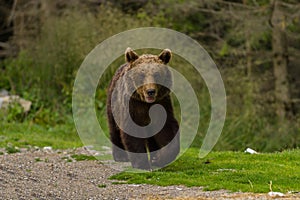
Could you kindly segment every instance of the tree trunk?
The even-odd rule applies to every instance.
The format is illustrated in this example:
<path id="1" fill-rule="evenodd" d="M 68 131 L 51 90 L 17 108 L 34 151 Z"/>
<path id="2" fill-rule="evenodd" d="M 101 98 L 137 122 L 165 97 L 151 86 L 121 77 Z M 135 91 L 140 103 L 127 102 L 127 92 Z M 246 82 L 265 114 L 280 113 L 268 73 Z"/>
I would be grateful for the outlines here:
<path id="1" fill-rule="evenodd" d="M 289 114 L 290 108 L 290 95 L 288 77 L 287 67 L 288 61 L 288 54 L 287 39 L 285 30 L 286 26 L 286 22 L 284 14 L 280 10 L 278 1 L 274 0 L 273 3 L 273 11 L 271 21 L 273 27 L 272 34 L 272 38 L 273 62 L 273 66 L 275 82 L 275 88 L 276 108 L 276 112 L 278 117 L 282 120 L 286 118 Z"/>

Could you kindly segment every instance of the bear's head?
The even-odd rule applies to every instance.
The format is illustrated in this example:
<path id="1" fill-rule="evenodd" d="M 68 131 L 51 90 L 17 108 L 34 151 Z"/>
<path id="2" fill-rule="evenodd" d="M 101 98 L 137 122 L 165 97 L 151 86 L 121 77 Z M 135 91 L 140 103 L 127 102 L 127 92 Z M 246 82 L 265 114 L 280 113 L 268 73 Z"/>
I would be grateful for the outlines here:
<path id="1" fill-rule="evenodd" d="M 136 91 L 132 94 L 132 98 L 148 103 L 153 103 L 158 101 L 169 95 L 172 82 L 172 78 L 171 73 L 166 64 L 170 62 L 171 56 L 171 52 L 169 49 L 165 49 L 158 55 L 144 54 L 140 56 L 130 48 L 127 48 L 125 52 L 125 58 L 128 65 L 129 65 L 128 70 L 134 72 L 129 75 L 129 83 L 132 88 Z"/>

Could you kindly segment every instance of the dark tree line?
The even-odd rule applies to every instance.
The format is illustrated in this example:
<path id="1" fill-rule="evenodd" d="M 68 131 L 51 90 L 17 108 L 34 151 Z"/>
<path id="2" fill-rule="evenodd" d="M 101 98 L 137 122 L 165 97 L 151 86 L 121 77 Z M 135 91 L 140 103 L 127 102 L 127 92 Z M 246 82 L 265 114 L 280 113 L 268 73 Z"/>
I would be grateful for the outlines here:
<path id="1" fill-rule="evenodd" d="M 146 15 L 148 20 L 152 20 L 153 25 L 172 28 L 185 33 L 199 41 L 209 52 L 216 61 L 220 68 L 242 68 L 245 76 L 239 77 L 251 83 L 245 91 L 247 99 L 251 99 L 252 103 L 263 104 L 258 110 L 266 104 L 272 104 L 279 119 L 290 118 L 300 113 L 300 81 L 298 75 L 300 71 L 299 67 L 300 43 L 300 3 L 296 0 L 213 0 L 193 1 L 189 0 L 181 1 L 164 0 L 160 1 L 136 0 L 115 1 L 95 0 L 86 1 L 80 0 L 63 1 L 57 0 L 1 0 L 0 5 L 0 59 L 12 56 L 16 56 L 19 51 L 28 47 L 33 39 L 37 38 L 41 32 L 41 28 L 46 19 L 54 15 L 59 17 L 66 8 L 87 9 L 93 12 L 97 12 L 97 7 L 108 5 L 120 9 L 120 11 L 133 17 L 140 17 Z"/>

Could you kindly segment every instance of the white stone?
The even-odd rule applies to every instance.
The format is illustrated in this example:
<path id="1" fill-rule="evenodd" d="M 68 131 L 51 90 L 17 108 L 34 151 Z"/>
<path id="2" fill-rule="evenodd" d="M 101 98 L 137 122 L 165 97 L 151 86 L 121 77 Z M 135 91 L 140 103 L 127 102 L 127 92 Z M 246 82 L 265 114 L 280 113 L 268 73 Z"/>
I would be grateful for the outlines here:
<path id="1" fill-rule="evenodd" d="M 277 192 L 270 192 L 267 194 L 271 197 L 284 197 L 285 195 L 283 193 Z"/>
<path id="2" fill-rule="evenodd" d="M 245 153 L 256 154 L 257 154 L 259 153 L 254 150 L 250 148 L 247 148 L 245 151 Z"/>
<path id="3" fill-rule="evenodd" d="M 23 108 L 24 110 L 24 112 L 28 112 L 30 109 L 32 102 L 27 100 L 23 99 L 16 95 L 12 95 L 10 96 L 6 96 L 0 97 L 0 108 L 2 108 L 6 109 L 10 106 L 9 105 L 15 102 L 19 103 Z"/>

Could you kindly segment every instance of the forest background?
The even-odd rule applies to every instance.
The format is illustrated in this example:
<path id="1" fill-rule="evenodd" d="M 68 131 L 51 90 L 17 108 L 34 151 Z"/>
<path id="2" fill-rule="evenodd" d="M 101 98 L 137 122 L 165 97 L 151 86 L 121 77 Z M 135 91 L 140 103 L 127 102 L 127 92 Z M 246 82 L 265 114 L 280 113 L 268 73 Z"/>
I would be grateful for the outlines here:
<path id="1" fill-rule="evenodd" d="M 72 119 L 72 90 L 77 71 L 86 55 L 98 44 L 109 37 L 126 30 L 142 27 L 161 27 L 173 29 L 186 34 L 200 43 L 212 57 L 221 73 L 227 94 L 227 113 L 225 125 L 220 139 L 215 148 L 217 150 L 234 150 L 241 151 L 248 147 L 264 152 L 279 151 L 286 149 L 299 148 L 300 143 L 300 3 L 296 0 L 204 0 L 200 1 L 182 0 L 125 0 L 121 1 L 87 0 L 1 0 L 0 6 L 0 90 L 5 89 L 11 94 L 16 94 L 32 102 L 31 110 L 25 114 L 19 105 L 10 106 L 8 110 L 0 110 L 0 145 L 53 145 L 57 140 L 39 143 L 23 135 L 28 132 L 37 134 L 42 138 L 49 133 L 62 140 L 77 141 L 66 147 L 81 145 Z M 199 147 L 208 127 L 210 116 L 210 105 L 209 94 L 201 76 L 194 72 L 192 67 L 183 59 L 175 55 L 170 65 L 176 65 L 181 73 L 185 75 L 194 88 L 198 96 L 201 111 L 199 132 L 192 146 Z M 98 112 L 99 121 L 103 122 L 106 132 L 105 116 L 106 86 L 116 68 L 125 61 L 123 56 L 115 61 L 102 79 L 105 84 L 100 84 L 97 92 L 95 106 Z"/>

